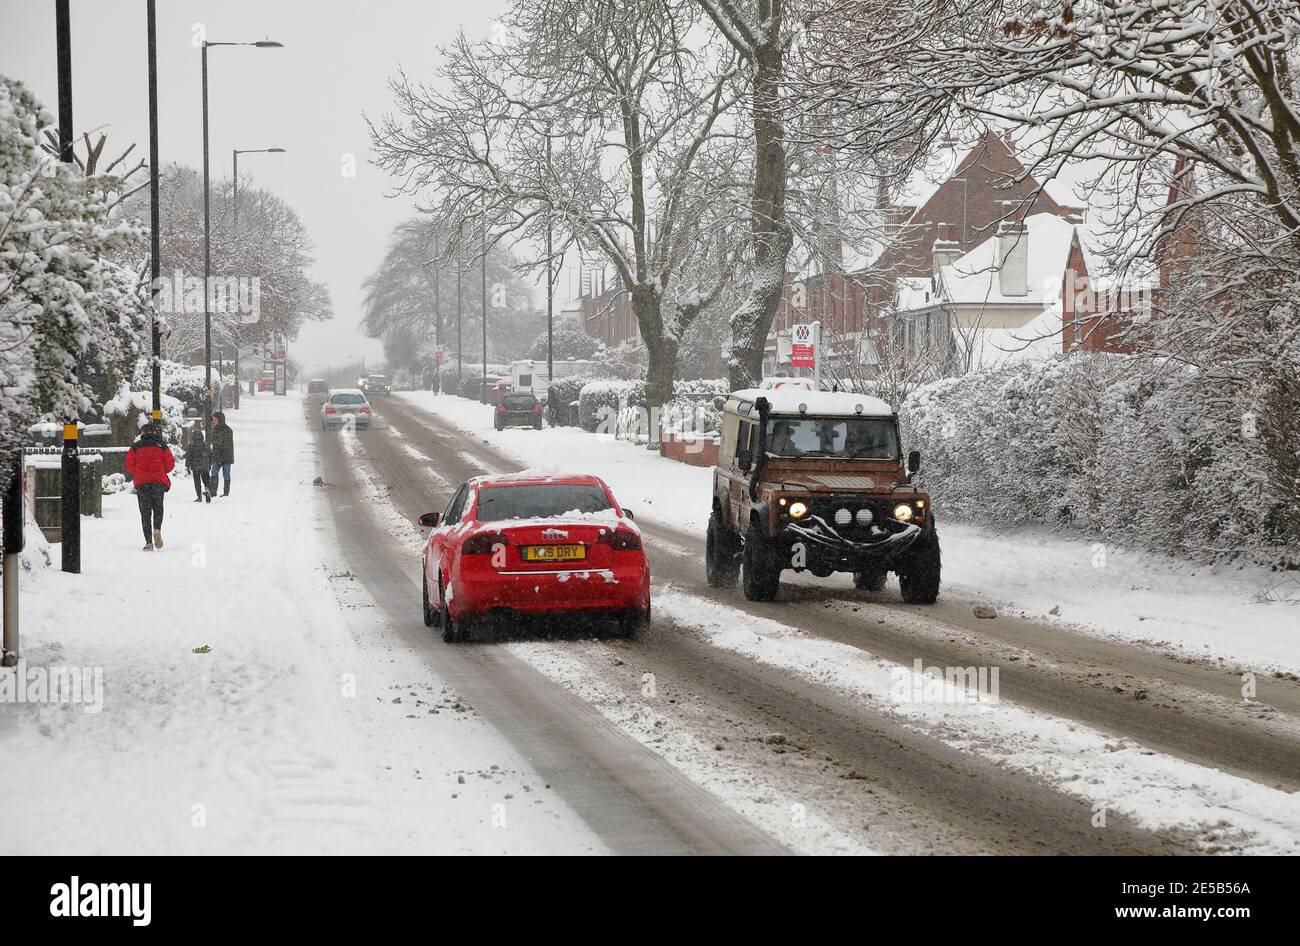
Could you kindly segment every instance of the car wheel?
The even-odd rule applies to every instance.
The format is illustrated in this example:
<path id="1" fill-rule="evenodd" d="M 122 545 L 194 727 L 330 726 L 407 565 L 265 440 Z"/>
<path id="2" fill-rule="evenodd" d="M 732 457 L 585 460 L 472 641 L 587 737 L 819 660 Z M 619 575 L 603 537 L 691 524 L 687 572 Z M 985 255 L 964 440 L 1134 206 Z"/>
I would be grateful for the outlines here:
<path id="1" fill-rule="evenodd" d="M 441 579 L 439 583 L 439 595 L 441 600 L 440 611 L 440 622 L 442 629 L 442 638 L 444 642 L 451 643 L 464 642 L 469 640 L 469 633 L 466 619 L 456 621 L 451 617 Z"/>
<path id="2" fill-rule="evenodd" d="M 543 429 L 543 421 L 539 420 L 535 423 L 534 428 L 539 431 Z"/>
<path id="3" fill-rule="evenodd" d="M 711 587 L 734 587 L 741 565 L 733 535 L 728 527 L 722 521 L 716 508 L 709 519 L 706 537 L 706 580 Z"/>
<path id="4" fill-rule="evenodd" d="M 422 608 L 423 620 L 426 627 L 432 627 L 440 623 L 441 619 L 441 612 L 434 609 L 429 599 L 427 578 L 422 565 L 420 575 L 420 580 L 422 591 Z"/>
<path id="5" fill-rule="evenodd" d="M 744 542 L 742 554 L 742 587 L 745 598 L 752 601 L 770 601 L 775 599 L 778 593 L 781 567 L 768 544 L 766 538 L 753 522 L 751 523 Z"/>
<path id="6" fill-rule="evenodd" d="M 880 592 L 884 588 L 888 573 L 887 569 L 881 568 L 871 568 L 853 573 L 854 586 L 857 590 L 871 592 Z"/>
<path id="7" fill-rule="evenodd" d="M 910 604 L 933 604 L 937 599 L 940 587 L 941 559 L 939 540 L 936 530 L 929 541 L 920 549 L 913 551 L 906 564 L 897 571 L 903 600 Z"/>
<path id="8" fill-rule="evenodd" d="M 619 620 L 619 628 L 622 636 L 628 639 L 634 639 L 638 633 L 649 626 L 651 622 L 651 612 L 649 606 L 644 610 L 636 609 L 621 616 Z"/>

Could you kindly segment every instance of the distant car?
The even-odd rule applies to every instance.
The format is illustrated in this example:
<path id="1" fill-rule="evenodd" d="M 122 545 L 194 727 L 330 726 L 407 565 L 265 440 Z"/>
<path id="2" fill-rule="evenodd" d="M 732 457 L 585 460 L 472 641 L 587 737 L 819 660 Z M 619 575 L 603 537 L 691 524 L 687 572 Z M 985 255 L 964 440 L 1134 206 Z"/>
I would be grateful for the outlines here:
<path id="1" fill-rule="evenodd" d="M 472 623 L 485 617 L 576 616 L 616 618 L 623 633 L 630 636 L 650 621 L 650 573 L 638 528 L 601 479 L 590 475 L 556 476 L 512 474 L 471 478 L 456 491 L 444 512 L 421 515 L 420 524 L 431 531 L 422 551 L 423 618 L 426 626 L 441 625 L 444 642 L 467 641 Z"/>
<path id="2" fill-rule="evenodd" d="M 257 387 L 259 392 L 264 391 L 274 391 L 275 387 L 275 374 L 272 370 L 268 372 L 263 372 L 258 381 Z"/>
<path id="3" fill-rule="evenodd" d="M 500 402 L 494 409 L 494 426 L 497 431 L 506 427 L 517 426 L 530 426 L 541 431 L 543 427 L 543 418 L 541 402 L 533 395 L 526 393 L 508 393 L 501 397 Z"/>
<path id="4" fill-rule="evenodd" d="M 362 387 L 363 391 L 369 396 L 379 394 L 386 395 L 391 393 L 391 386 L 386 376 L 382 375 L 370 375 L 364 381 Z"/>
<path id="5" fill-rule="evenodd" d="M 311 379 L 308 383 L 308 388 L 307 390 L 309 394 L 323 394 L 328 392 L 328 384 L 326 380 L 317 378 L 319 379 Z"/>
<path id="6" fill-rule="evenodd" d="M 358 389 L 331 389 L 321 406 L 321 421 L 323 430 L 336 429 L 353 424 L 357 429 L 367 429 L 371 426 L 372 414 L 370 404 L 362 391 Z"/>
<path id="7" fill-rule="evenodd" d="M 479 376 L 468 378 L 462 383 L 461 396 L 472 400 L 483 401 L 486 390 L 487 398 L 491 402 L 492 392 L 500 381 L 510 379 L 495 375 L 489 375 L 485 377 Z"/>

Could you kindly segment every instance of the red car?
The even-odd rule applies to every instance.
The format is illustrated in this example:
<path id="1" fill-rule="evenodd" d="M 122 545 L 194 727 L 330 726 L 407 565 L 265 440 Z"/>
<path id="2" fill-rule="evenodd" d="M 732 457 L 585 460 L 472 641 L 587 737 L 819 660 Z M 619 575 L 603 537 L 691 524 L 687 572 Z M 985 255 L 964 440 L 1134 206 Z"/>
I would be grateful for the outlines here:
<path id="1" fill-rule="evenodd" d="M 445 512 L 421 515 L 419 524 L 432 530 L 422 551 L 423 619 L 427 626 L 441 625 L 444 642 L 468 640 L 471 623 L 484 617 L 565 616 L 614 617 L 628 637 L 650 621 L 650 575 L 639 529 L 599 477 L 584 475 L 560 476 L 526 473 L 475 477 L 456 490 Z"/>

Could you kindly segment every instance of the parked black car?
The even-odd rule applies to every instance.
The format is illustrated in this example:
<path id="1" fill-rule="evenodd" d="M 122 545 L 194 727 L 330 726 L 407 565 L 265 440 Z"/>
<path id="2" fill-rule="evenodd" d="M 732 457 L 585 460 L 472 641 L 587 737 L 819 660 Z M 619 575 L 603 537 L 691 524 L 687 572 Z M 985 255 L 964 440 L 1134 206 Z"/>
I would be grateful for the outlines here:
<path id="1" fill-rule="evenodd" d="M 500 430 L 508 426 L 531 426 L 539 430 L 543 428 L 543 417 L 541 403 L 534 395 L 526 393 L 510 393 L 503 396 L 499 405 L 495 407 L 494 420 L 495 429 Z"/>

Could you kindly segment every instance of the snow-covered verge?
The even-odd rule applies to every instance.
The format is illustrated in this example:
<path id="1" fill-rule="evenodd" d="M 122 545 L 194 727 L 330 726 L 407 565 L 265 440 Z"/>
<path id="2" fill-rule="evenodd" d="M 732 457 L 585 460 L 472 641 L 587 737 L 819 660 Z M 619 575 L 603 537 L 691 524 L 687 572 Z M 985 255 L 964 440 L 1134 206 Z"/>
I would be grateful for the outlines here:
<path id="1" fill-rule="evenodd" d="M 372 602 L 346 572 L 322 493 L 313 487 L 313 448 L 298 397 L 248 399 L 229 418 L 239 446 L 231 497 L 196 505 L 188 478 L 178 474 L 167 497 L 164 550 L 146 553 L 133 494 L 105 495 L 103 520 L 83 519 L 82 575 L 69 575 L 39 562 L 22 576 L 22 650 L 29 681 L 58 667 L 82 669 L 83 703 L 27 702 L 0 702 L 0 853 L 474 853 L 603 851 L 603 847 L 564 803 L 543 789 L 543 781 L 416 653 L 395 644 Z M 15 671 L 0 671 L 13 695 Z"/>
<path id="2" fill-rule="evenodd" d="M 998 530 L 944 520 L 939 509 L 944 553 L 944 595 L 1012 606 L 1027 615 L 1100 636 L 1153 644 L 1194 657 L 1223 657 L 1253 668 L 1300 671 L 1300 584 L 1261 568 L 1197 565 L 1154 553 L 1136 553 L 1031 525 Z M 423 392 L 404 392 L 401 396 L 429 410 L 526 465 L 550 471 L 595 473 L 608 482 L 621 503 L 642 517 L 702 535 L 708 519 L 712 471 L 667 460 L 640 446 L 571 428 L 492 430 L 491 409 L 466 399 Z"/>
<path id="3" fill-rule="evenodd" d="M 1149 750 L 1127 739 L 1003 700 L 971 701 L 949 682 L 931 682 L 853 646 L 813 637 L 800 631 L 668 587 L 656 594 L 656 613 L 700 634 L 711 644 L 790 671 L 866 702 L 874 709 L 896 715 L 914 729 L 1018 771 L 1042 778 L 1058 789 L 1083 798 L 1093 806 L 1093 824 L 1103 831 L 1106 813 L 1120 812 L 1150 830 L 1191 830 L 1197 832 L 1206 851 L 1261 854 L 1300 854 L 1300 796 Z"/>

